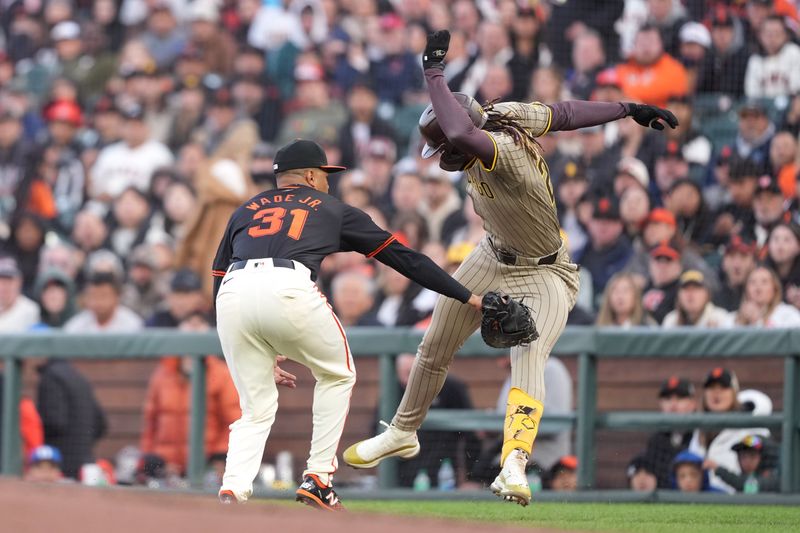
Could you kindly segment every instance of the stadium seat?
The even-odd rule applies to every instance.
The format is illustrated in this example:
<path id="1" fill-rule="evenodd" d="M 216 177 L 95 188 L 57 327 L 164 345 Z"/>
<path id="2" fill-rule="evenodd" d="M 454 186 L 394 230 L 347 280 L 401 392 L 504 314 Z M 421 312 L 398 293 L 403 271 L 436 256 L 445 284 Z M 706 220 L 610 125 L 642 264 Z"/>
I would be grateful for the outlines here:
<path id="1" fill-rule="evenodd" d="M 708 137 L 712 144 L 715 151 L 719 151 L 723 146 L 732 144 L 735 140 L 737 133 L 737 128 L 738 118 L 734 110 L 729 112 L 712 117 L 707 117 L 699 122 L 701 132 Z"/>

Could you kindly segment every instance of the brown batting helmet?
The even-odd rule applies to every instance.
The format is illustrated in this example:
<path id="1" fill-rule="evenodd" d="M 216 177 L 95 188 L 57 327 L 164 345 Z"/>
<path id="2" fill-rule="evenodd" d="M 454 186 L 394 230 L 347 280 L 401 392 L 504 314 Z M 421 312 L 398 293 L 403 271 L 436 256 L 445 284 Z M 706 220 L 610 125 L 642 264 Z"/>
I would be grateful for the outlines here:
<path id="1" fill-rule="evenodd" d="M 429 158 L 444 148 L 448 141 L 439 124 L 431 103 L 424 111 L 419 120 L 419 130 L 426 143 L 421 154 L 423 158 Z M 476 127 L 482 128 L 487 120 L 487 115 L 482 106 L 472 97 L 464 93 L 456 92 L 453 95 L 461 106 L 463 107 Z"/>

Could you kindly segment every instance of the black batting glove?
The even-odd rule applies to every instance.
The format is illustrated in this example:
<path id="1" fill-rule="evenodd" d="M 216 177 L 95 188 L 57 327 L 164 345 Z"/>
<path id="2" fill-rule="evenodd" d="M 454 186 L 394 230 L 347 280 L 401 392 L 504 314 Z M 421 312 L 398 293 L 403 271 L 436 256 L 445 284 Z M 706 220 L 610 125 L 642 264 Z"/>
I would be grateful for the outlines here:
<path id="1" fill-rule="evenodd" d="M 441 30 L 428 34 L 427 43 L 422 59 L 423 69 L 434 68 L 444 69 L 443 62 L 449 47 L 450 33 L 446 30 Z"/>
<path id="2" fill-rule="evenodd" d="M 625 103 L 628 110 L 628 116 L 631 116 L 640 125 L 646 127 L 650 127 L 657 130 L 664 130 L 664 125 L 661 121 L 666 122 L 673 130 L 680 124 L 674 114 L 668 110 L 649 105 L 630 103 Z"/>

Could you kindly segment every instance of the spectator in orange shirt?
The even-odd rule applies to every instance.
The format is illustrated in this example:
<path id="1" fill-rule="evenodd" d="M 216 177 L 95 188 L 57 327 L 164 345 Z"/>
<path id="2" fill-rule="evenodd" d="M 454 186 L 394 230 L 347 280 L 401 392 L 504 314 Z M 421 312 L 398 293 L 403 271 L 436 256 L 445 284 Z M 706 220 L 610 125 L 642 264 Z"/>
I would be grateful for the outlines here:
<path id="1" fill-rule="evenodd" d="M 186 471 L 188 452 L 188 436 L 190 409 L 190 383 L 193 358 L 169 357 L 163 359 L 150 378 L 144 409 L 144 426 L 139 447 L 143 454 L 155 454 L 163 457 L 172 472 L 178 474 Z M 227 454 L 229 426 L 241 416 L 237 393 L 225 363 L 218 358 L 209 356 L 204 359 L 206 367 L 206 411 L 205 452 L 207 456 L 220 453 Z M 196 313 L 184 319 L 178 327 L 184 331 L 208 331 L 210 327 L 208 320 L 202 314 Z"/>
<path id="2" fill-rule="evenodd" d="M 800 176 L 800 166 L 797 162 L 798 156 L 798 141 L 789 131 L 781 131 L 774 136 L 769 148 L 769 157 L 773 172 L 777 176 L 779 186 L 785 198 L 790 201 L 794 199 L 797 191 L 797 181 Z"/>
<path id="3" fill-rule="evenodd" d="M 628 62 L 618 65 L 616 69 L 623 92 L 628 97 L 644 103 L 661 107 L 666 107 L 669 96 L 685 96 L 688 91 L 688 80 L 686 70 L 679 62 L 664 51 L 662 38 L 659 31 L 655 26 L 645 25 L 637 33 L 632 54 Z"/>
<path id="4" fill-rule="evenodd" d="M 23 457 L 28 457 L 34 449 L 44 444 L 44 433 L 42 421 L 34 403 L 31 399 L 23 396 L 19 402 L 19 432 L 21 439 Z M 3 402 L 2 396 L 3 386 L 2 381 L 4 376 L 0 371 L 0 410 Z"/>
<path id="5" fill-rule="evenodd" d="M 43 423 L 34 403 L 30 398 L 22 397 L 19 406 L 20 410 L 19 414 L 20 418 L 20 431 L 23 447 L 23 456 L 28 457 L 31 452 L 36 448 L 44 444 L 44 434 Z"/>

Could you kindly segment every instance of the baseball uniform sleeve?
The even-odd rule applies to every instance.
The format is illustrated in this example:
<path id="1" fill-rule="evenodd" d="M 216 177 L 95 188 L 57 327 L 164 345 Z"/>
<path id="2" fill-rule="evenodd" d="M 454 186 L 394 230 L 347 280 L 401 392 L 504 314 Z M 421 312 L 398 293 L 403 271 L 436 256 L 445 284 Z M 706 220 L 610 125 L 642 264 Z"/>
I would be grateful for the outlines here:
<path id="1" fill-rule="evenodd" d="M 441 69 L 435 68 L 429 68 L 425 72 L 432 104 L 438 122 L 446 138 L 457 148 L 467 154 L 475 156 L 483 162 L 491 161 L 494 155 L 494 146 L 484 131 L 475 126 L 467 113 L 455 98 L 446 83 Z"/>
<path id="2" fill-rule="evenodd" d="M 497 113 L 504 114 L 508 113 L 512 117 L 521 123 L 535 138 L 543 135 L 550 131 L 552 116 L 552 109 L 547 105 L 537 102 L 530 103 L 514 102 L 507 102 L 495 105 L 494 109 Z"/>
<path id="3" fill-rule="evenodd" d="M 350 206 L 345 206 L 342 225 L 342 251 L 356 251 L 383 263 L 424 287 L 443 295 L 450 297 L 465 303 L 470 299 L 471 292 L 451 277 L 426 256 L 408 248 L 399 243 L 393 235 L 377 226 L 366 213 Z"/>
<path id="4" fill-rule="evenodd" d="M 629 109 L 624 103 L 616 102 L 565 101 L 549 105 L 552 113 L 552 118 L 549 131 L 564 131 L 604 124 L 627 116 Z"/>
<path id="5" fill-rule="evenodd" d="M 215 302 L 222 280 L 226 273 L 232 258 L 232 235 L 233 221 L 235 216 L 235 212 L 229 221 L 212 263 L 212 267 L 211 274 L 214 278 L 213 291 L 213 297 L 212 301 Z"/>

